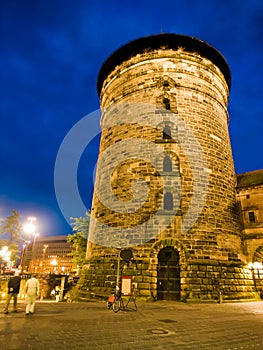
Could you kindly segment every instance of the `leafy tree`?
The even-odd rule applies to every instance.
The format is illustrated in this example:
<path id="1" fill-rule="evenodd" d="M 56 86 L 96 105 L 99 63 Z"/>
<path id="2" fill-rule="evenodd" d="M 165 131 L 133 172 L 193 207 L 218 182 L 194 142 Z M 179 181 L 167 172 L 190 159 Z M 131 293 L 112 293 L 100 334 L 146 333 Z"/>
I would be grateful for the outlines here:
<path id="1" fill-rule="evenodd" d="M 22 234 L 21 236 L 22 229 L 22 225 L 20 221 L 20 215 L 17 211 L 13 210 L 12 211 L 12 215 L 9 216 L 1 222 L 0 233 L 4 235 L 8 234 L 9 236 L 10 234 L 10 242 L 12 242 L 19 243 L 23 241 Z"/>
<path id="2" fill-rule="evenodd" d="M 0 246 L 1 250 L 4 246 L 7 246 L 9 251 L 11 252 L 10 260 L 12 264 L 13 263 L 19 258 L 18 252 L 20 251 L 19 246 L 19 244 L 23 241 L 22 234 L 22 225 L 20 221 L 20 215 L 17 211 L 13 210 L 12 211 L 12 215 L 8 216 L 7 218 L 2 220 L 0 226 L 0 233 L 5 237 L 2 239 L 0 239 Z M 9 239 L 6 238 L 9 236 Z"/>
<path id="3" fill-rule="evenodd" d="M 87 241 L 88 235 L 89 226 L 90 218 L 90 211 L 87 211 L 85 217 L 73 218 L 70 219 L 74 222 L 70 225 L 72 225 L 73 234 L 68 235 L 67 241 L 70 243 L 73 250 L 72 254 L 73 258 L 73 262 L 80 267 L 82 267 L 85 262 L 86 256 Z"/>
<path id="4" fill-rule="evenodd" d="M 15 265 L 14 264 L 19 258 L 19 254 L 18 254 L 20 250 L 18 244 L 15 243 L 4 239 L 1 239 L 0 242 L 0 250 L 2 250 L 4 246 L 8 247 L 8 251 L 11 252 L 10 259 L 10 261 L 11 265 Z M 0 257 L 1 261 L 2 264 L 4 260 L 2 256 L 2 260 Z"/>

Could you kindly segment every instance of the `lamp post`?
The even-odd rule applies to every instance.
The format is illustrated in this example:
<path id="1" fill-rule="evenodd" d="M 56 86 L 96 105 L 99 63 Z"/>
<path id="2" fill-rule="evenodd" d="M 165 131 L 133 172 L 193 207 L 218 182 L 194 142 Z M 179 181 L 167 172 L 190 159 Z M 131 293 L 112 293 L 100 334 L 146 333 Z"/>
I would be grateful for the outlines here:
<path id="1" fill-rule="evenodd" d="M 25 240 L 22 247 L 21 262 L 21 269 L 22 273 L 23 273 L 25 266 L 26 255 L 27 249 L 27 245 L 31 243 L 30 242 L 29 240 Z"/>
<path id="2" fill-rule="evenodd" d="M 116 290 L 119 290 L 120 278 L 120 257 L 121 249 L 119 249 L 118 252 L 117 266 L 117 270 L 116 283 Z"/>
<path id="3" fill-rule="evenodd" d="M 39 233 L 33 233 L 34 239 L 33 239 L 32 254 L 32 259 L 36 258 L 35 257 L 35 245 L 36 239 L 39 235 Z"/>
<path id="4" fill-rule="evenodd" d="M 31 264 L 34 263 L 35 253 L 35 245 L 36 237 L 40 234 L 36 233 L 36 226 L 34 224 L 35 221 L 37 220 L 36 217 L 31 217 L 33 216 L 29 217 L 28 218 L 28 223 L 24 225 L 24 230 L 28 235 L 32 234 L 34 238 L 33 239 L 32 247 Z"/>
<path id="5" fill-rule="evenodd" d="M 46 253 L 48 246 L 49 245 L 45 244 L 43 246 L 42 261 L 42 273 L 45 273 L 46 267 Z"/>

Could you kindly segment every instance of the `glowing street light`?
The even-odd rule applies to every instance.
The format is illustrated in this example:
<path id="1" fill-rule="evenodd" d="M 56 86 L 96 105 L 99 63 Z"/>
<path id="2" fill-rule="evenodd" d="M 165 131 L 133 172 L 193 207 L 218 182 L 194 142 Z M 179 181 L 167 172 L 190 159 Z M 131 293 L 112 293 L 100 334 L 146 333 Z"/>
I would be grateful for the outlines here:
<path id="1" fill-rule="evenodd" d="M 35 253 L 34 255 L 36 237 L 40 236 L 39 235 L 39 233 L 36 233 L 36 225 L 35 227 L 34 223 L 37 219 L 36 217 L 30 216 L 32 217 L 28 217 L 28 223 L 24 225 L 24 231 L 29 235 L 33 235 L 32 251 L 32 255 L 31 259 L 34 264 L 34 259 Z"/>
<path id="2" fill-rule="evenodd" d="M 36 226 L 32 223 L 36 221 L 36 218 L 34 217 L 28 217 L 28 219 L 29 223 L 25 224 L 24 227 L 24 231 L 28 234 L 34 234 L 35 230 L 36 232 Z"/>

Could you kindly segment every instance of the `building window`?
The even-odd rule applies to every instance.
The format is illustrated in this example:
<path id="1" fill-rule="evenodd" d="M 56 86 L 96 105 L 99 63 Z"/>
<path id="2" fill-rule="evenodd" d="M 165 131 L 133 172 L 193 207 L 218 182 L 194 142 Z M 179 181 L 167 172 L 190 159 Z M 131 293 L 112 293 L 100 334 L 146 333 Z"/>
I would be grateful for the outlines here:
<path id="1" fill-rule="evenodd" d="M 247 193 L 246 198 L 249 199 L 250 197 L 249 193 L 248 195 Z"/>
<path id="2" fill-rule="evenodd" d="M 169 139 L 173 138 L 171 136 L 171 130 L 169 126 L 167 125 L 166 124 L 163 130 L 163 139 Z"/>
<path id="3" fill-rule="evenodd" d="M 166 79 L 163 83 L 163 86 L 164 90 L 169 90 L 169 83 Z"/>
<path id="4" fill-rule="evenodd" d="M 255 223 L 255 217 L 254 212 L 248 212 L 249 218 L 249 222 L 251 223 Z"/>
<path id="5" fill-rule="evenodd" d="M 170 106 L 170 100 L 168 98 L 164 98 L 163 100 L 163 104 L 164 104 L 166 110 L 170 110 L 171 109 Z"/>
<path id="6" fill-rule="evenodd" d="M 165 157 L 163 161 L 163 171 L 167 172 L 171 172 L 172 170 L 172 161 L 170 157 L 169 156 L 165 156 Z"/>
<path id="7" fill-rule="evenodd" d="M 168 194 L 167 192 L 164 196 L 164 210 L 173 210 L 173 198 L 172 194 L 168 192 Z"/>

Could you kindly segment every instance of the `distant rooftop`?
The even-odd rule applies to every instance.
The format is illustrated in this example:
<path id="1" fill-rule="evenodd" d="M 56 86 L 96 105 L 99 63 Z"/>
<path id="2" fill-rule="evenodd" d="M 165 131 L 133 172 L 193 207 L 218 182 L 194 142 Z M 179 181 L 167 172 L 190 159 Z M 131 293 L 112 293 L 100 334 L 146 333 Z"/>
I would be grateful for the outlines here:
<path id="1" fill-rule="evenodd" d="M 67 235 L 63 235 L 49 236 L 40 236 L 42 235 L 38 236 L 36 242 L 54 242 L 63 241 L 61 242 L 67 241 L 67 237 L 68 237 Z"/>
<path id="2" fill-rule="evenodd" d="M 183 48 L 187 52 L 196 52 L 213 62 L 221 71 L 224 76 L 230 90 L 231 82 L 231 75 L 229 67 L 225 59 L 221 53 L 213 47 L 201 40 L 193 37 L 170 33 L 164 33 L 140 38 L 132 41 L 121 47 L 108 57 L 102 66 L 98 76 L 97 85 L 97 89 L 99 96 L 101 91 L 103 83 L 107 76 L 113 71 L 115 67 L 119 65 L 131 57 L 144 52 L 144 50 L 156 50 L 165 47 L 168 49 L 173 49 L 177 50 L 179 47 Z"/>
<path id="3" fill-rule="evenodd" d="M 237 174 L 237 188 L 248 187 L 252 186 L 259 185 L 263 184 L 263 169 L 259 170 L 257 170 L 240 174 Z"/>

